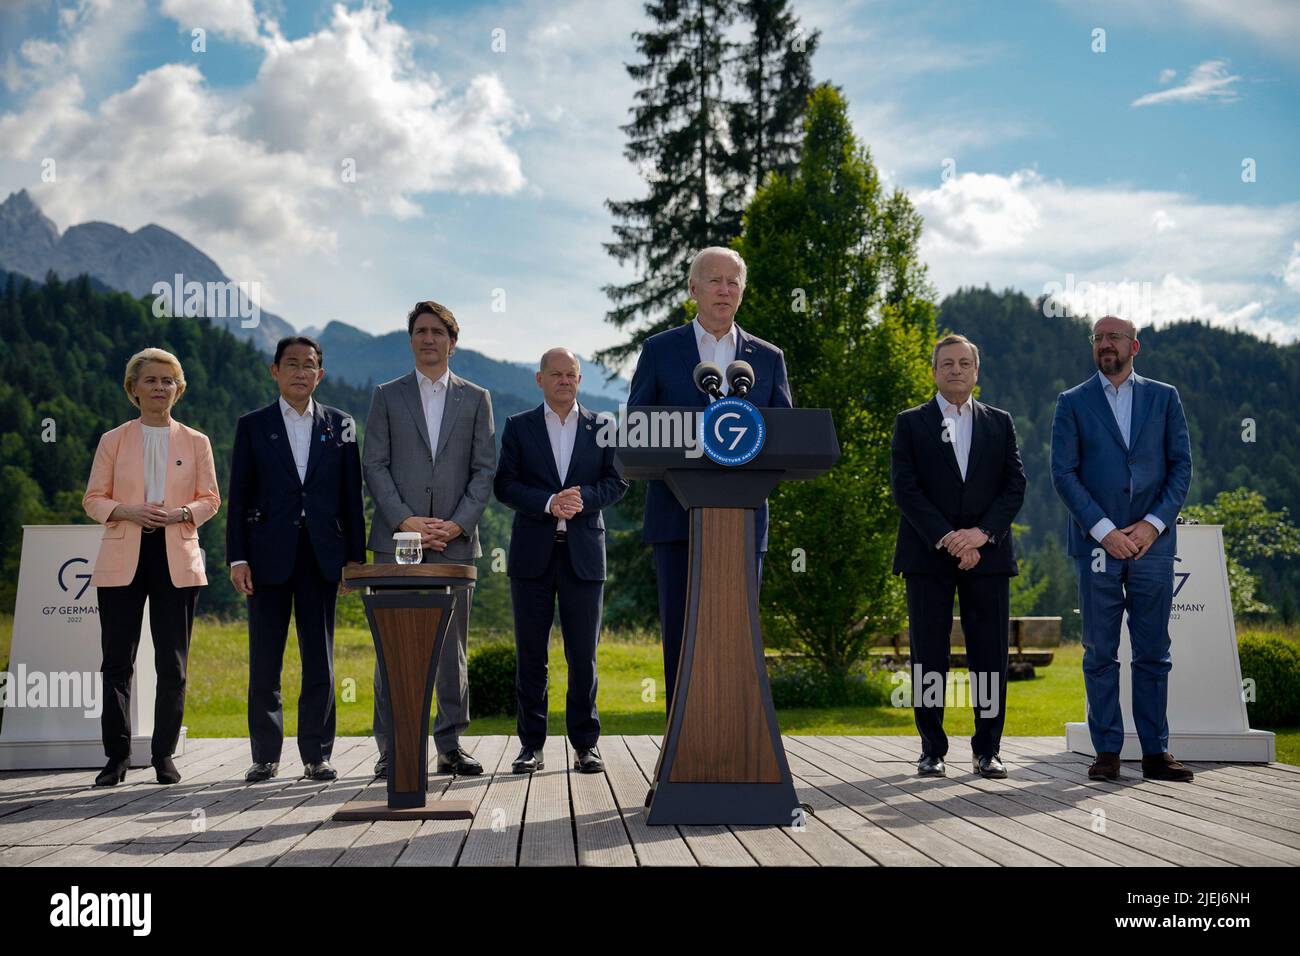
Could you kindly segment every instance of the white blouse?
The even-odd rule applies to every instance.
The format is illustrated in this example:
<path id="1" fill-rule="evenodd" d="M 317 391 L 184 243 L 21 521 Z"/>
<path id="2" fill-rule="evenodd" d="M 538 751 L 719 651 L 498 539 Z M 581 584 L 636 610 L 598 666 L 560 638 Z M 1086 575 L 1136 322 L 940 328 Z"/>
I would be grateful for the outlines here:
<path id="1" fill-rule="evenodd" d="M 150 426 L 142 424 L 143 437 L 145 490 L 145 502 L 160 503 L 164 501 L 170 426 Z"/>

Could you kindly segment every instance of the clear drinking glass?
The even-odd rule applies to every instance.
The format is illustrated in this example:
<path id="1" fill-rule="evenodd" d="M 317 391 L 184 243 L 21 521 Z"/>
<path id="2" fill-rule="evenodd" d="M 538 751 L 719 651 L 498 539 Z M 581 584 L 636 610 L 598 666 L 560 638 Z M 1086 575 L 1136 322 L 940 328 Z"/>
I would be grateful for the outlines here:
<path id="1" fill-rule="evenodd" d="M 398 564 L 417 564 L 422 562 L 422 547 L 420 534 L 416 532 L 398 532 L 394 534 L 396 560 Z"/>

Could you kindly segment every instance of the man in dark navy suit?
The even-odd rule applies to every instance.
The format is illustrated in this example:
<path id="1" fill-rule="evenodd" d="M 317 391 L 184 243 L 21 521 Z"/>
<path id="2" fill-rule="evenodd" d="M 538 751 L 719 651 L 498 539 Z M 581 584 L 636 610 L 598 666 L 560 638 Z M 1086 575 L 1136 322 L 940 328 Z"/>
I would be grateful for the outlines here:
<path id="1" fill-rule="evenodd" d="M 770 343 L 745 333 L 734 321 L 744 293 L 747 266 L 737 252 L 723 247 L 708 247 L 693 258 L 688 279 L 689 296 L 698 303 L 697 316 L 691 323 L 653 335 L 644 344 L 631 384 L 628 406 L 707 406 L 713 399 L 696 387 L 692 372 L 701 361 L 713 362 L 724 370 L 734 360 L 749 362 L 754 371 L 754 384 L 746 397 L 754 406 L 790 408 L 792 403 L 782 350 Z M 642 539 L 654 547 L 665 670 L 665 703 L 670 713 L 683 636 L 688 572 L 688 515 L 663 481 L 650 481 L 647 485 Z M 757 572 L 761 583 L 763 557 L 767 549 L 768 511 L 766 503 L 756 511 Z"/>
<path id="2" fill-rule="evenodd" d="M 226 546 L 232 584 L 248 601 L 250 656 L 248 715 L 253 764 L 245 776 L 250 783 L 276 776 L 283 742 L 281 672 L 291 610 L 295 619 L 302 664 L 302 683 L 298 712 L 298 745 L 306 776 L 317 781 L 336 779 L 329 762 L 335 735 L 333 644 L 335 605 L 344 565 L 364 563 L 366 555 L 360 456 L 353 419 L 341 410 L 315 402 L 311 396 L 324 375 L 322 349 L 311 337 L 293 336 L 279 341 L 270 373 L 281 391 L 277 401 L 238 420 L 232 455 Z"/>
<path id="3" fill-rule="evenodd" d="M 497 498 L 515 510 L 508 559 L 516 639 L 519 754 L 512 765 L 515 774 L 542 770 L 548 707 L 548 646 L 557 597 L 568 675 L 566 718 L 568 736 L 576 754 L 574 768 L 584 773 L 602 772 L 603 766 L 597 747 L 600 729 L 597 707 L 596 651 L 600 633 L 606 568 L 603 510 L 622 498 L 630 484 L 620 476 L 614 462 L 615 446 L 599 447 L 596 438 L 600 427 L 595 415 L 575 401 L 582 375 L 577 357 L 568 349 L 556 348 L 544 353 L 536 379 L 545 401 L 534 409 L 511 416 L 506 422 L 494 487 Z"/>
<path id="4" fill-rule="evenodd" d="M 943 718 L 955 592 L 959 600 L 975 727 L 971 741 L 974 772 L 990 779 L 1007 776 L 999 754 L 1005 714 L 1009 629 L 1009 578 L 1018 573 L 1011 532 L 1012 521 L 1023 503 L 1026 485 L 1011 414 L 972 399 L 979 369 L 979 349 L 963 335 L 947 335 L 934 346 L 931 365 L 937 390 L 936 398 L 897 414 L 891 446 L 891 488 L 901 515 L 892 570 L 905 576 L 909 625 L 913 707 L 923 751 L 917 767 L 919 776 L 944 776 L 948 744 Z"/>

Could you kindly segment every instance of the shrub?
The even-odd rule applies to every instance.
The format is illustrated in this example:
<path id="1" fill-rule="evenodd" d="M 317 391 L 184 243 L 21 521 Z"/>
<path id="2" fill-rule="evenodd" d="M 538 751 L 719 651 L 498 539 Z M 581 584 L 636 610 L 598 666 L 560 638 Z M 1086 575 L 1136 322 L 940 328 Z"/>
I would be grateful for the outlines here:
<path id="1" fill-rule="evenodd" d="M 853 667 L 844 678 L 838 678 L 810 660 L 773 659 L 768 662 L 769 681 L 775 708 L 821 708 L 839 706 L 878 706 L 888 703 L 890 694 L 889 676 L 864 664 Z"/>
<path id="2" fill-rule="evenodd" d="M 1300 650 L 1294 644 L 1273 636 L 1249 634 L 1241 637 L 1238 644 L 1242 678 L 1254 681 L 1254 700 L 1247 703 L 1251 726 L 1288 726 L 1300 724 Z"/>
<path id="3" fill-rule="evenodd" d="M 470 713 L 477 716 L 502 715 L 512 718 L 516 716 L 517 708 L 516 679 L 516 658 L 514 644 L 493 642 L 470 650 L 467 661 L 470 704 Z"/>

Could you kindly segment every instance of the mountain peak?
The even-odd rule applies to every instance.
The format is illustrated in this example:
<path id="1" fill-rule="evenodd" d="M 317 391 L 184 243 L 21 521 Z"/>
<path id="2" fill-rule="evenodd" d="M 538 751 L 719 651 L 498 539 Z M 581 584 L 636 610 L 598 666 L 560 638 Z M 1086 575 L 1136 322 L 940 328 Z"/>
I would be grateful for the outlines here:
<path id="1" fill-rule="evenodd" d="M 9 195 L 0 206 L 0 266 L 38 279 L 44 275 L 43 265 L 47 262 L 60 238 L 58 228 L 41 210 L 26 191 L 23 189 Z"/>

